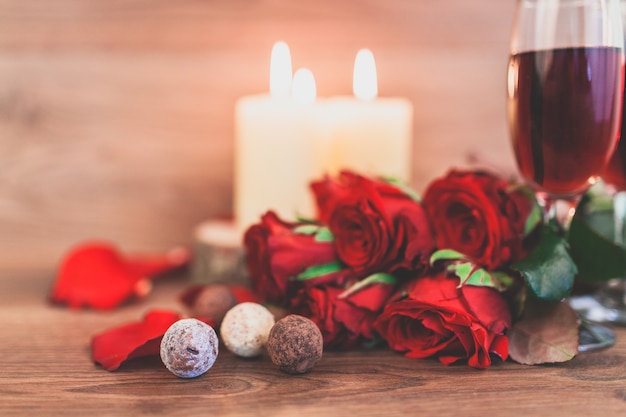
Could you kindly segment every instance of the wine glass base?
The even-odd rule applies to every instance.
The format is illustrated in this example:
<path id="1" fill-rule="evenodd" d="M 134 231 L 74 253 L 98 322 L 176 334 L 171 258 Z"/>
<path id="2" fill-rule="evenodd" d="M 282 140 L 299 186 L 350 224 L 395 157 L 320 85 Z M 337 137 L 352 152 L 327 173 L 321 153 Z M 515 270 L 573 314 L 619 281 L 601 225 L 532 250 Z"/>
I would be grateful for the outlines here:
<path id="1" fill-rule="evenodd" d="M 624 291 L 612 286 L 607 286 L 592 295 L 579 296 L 570 298 L 570 304 L 577 313 L 584 318 L 592 322 L 609 323 L 620 326 L 626 326 L 626 305 L 624 302 Z"/>
<path id="2" fill-rule="evenodd" d="M 600 305 L 604 307 L 606 311 L 607 318 L 604 322 L 608 322 L 623 326 L 626 325 L 626 279 L 612 279 L 605 284 L 593 295 Z"/>
<path id="3" fill-rule="evenodd" d="M 579 343 L 578 352 L 589 352 L 607 348 L 615 344 L 616 337 L 614 331 L 599 322 L 609 322 L 608 318 L 615 319 L 614 315 L 593 296 L 579 296 L 570 298 L 569 302 L 572 307 L 577 313 L 580 319 L 579 334 Z"/>
<path id="4" fill-rule="evenodd" d="M 608 327 L 601 324 L 592 322 L 582 319 L 579 328 L 579 342 L 578 351 L 582 353 L 600 350 L 613 346 L 615 343 L 616 337 L 614 332 Z"/>

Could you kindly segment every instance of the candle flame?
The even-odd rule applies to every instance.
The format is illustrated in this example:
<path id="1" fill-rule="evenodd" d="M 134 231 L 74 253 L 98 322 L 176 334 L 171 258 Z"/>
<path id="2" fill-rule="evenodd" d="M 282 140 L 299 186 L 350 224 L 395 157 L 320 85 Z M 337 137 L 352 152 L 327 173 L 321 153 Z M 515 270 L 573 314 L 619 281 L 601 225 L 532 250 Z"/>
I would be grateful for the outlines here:
<path id="1" fill-rule="evenodd" d="M 301 68 L 296 71 L 293 78 L 292 95 L 295 102 L 302 104 L 310 104 L 314 102 L 316 98 L 316 83 L 313 74 L 309 69 Z"/>
<path id="2" fill-rule="evenodd" d="M 292 65 L 289 47 L 285 42 L 279 41 L 274 44 L 271 52 L 270 69 L 270 93 L 272 97 L 287 97 L 291 88 L 292 78 Z"/>
<path id="3" fill-rule="evenodd" d="M 358 51 L 355 61 L 353 76 L 353 92 L 356 97 L 363 100 L 370 100 L 376 98 L 378 93 L 376 65 L 372 52 L 368 49 L 362 49 Z"/>

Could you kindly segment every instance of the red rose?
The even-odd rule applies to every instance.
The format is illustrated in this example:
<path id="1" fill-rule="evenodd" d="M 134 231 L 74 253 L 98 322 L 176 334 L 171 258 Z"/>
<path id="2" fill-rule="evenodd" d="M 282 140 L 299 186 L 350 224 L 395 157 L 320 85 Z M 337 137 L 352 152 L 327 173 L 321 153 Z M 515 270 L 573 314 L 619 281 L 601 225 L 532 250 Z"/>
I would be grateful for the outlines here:
<path id="1" fill-rule="evenodd" d="M 401 268 L 412 270 L 422 269 L 425 265 L 434 245 L 429 224 L 422 206 L 410 196 L 398 188 L 381 180 L 373 180 L 344 170 L 336 180 L 326 178 L 311 185 L 317 203 L 320 221 L 327 224 L 334 236 L 337 253 L 340 259 L 358 273 L 366 274 L 382 271 L 392 272 Z"/>
<path id="2" fill-rule="evenodd" d="M 466 285 L 458 288 L 458 279 L 439 275 L 419 278 L 411 282 L 407 298 L 387 304 L 383 312 L 375 324 L 375 328 L 387 342 L 392 349 L 406 353 L 406 357 L 423 358 L 436 355 L 443 364 L 450 364 L 460 360 L 467 360 L 469 365 L 476 368 L 487 368 L 491 362 L 490 354 L 498 355 L 503 361 L 508 355 L 508 340 L 504 333 L 511 325 L 511 316 L 505 300 L 496 290 L 490 288 Z"/>
<path id="3" fill-rule="evenodd" d="M 261 223 L 251 226 L 244 235 L 244 244 L 246 251 L 247 268 L 254 288 L 262 299 L 285 306 L 295 292 L 296 288 L 295 283 L 296 277 L 310 267 L 318 265 L 330 264 L 338 261 L 333 242 L 317 241 L 314 235 L 310 234 L 298 233 L 296 228 L 302 224 L 284 222 L 273 212 L 268 212 L 261 218 Z M 348 270 L 339 270 L 319 277 L 315 282 L 326 281 L 341 283 L 345 282 Z"/>
<path id="4" fill-rule="evenodd" d="M 348 348 L 355 347 L 364 342 L 374 338 L 373 323 L 394 290 L 394 285 L 377 283 L 367 286 L 353 293 L 347 293 L 344 288 L 329 285 L 321 286 L 306 286 L 302 288 L 294 299 L 292 308 L 294 312 L 310 318 L 321 330 L 324 341 L 324 345 L 328 348 Z"/>
<path id="5" fill-rule="evenodd" d="M 533 202 L 523 190 L 515 187 L 509 182 L 485 172 L 466 172 L 453 170 L 444 177 L 431 182 L 424 194 L 422 203 L 434 229 L 435 239 L 440 249 L 454 249 L 472 258 L 479 264 L 487 269 L 495 269 L 507 263 L 523 258 L 526 254 L 523 245 L 526 222 L 533 208 Z"/>

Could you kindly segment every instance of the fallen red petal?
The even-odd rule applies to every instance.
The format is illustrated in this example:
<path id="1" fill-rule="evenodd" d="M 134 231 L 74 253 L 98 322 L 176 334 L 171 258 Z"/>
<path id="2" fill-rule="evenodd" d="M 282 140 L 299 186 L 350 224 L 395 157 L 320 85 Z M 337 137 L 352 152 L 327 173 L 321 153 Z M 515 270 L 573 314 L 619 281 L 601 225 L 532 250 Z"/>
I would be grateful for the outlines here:
<path id="1" fill-rule="evenodd" d="M 112 371 L 118 369 L 123 362 L 134 358 L 155 355 L 159 354 L 161 340 L 168 328 L 182 317 L 179 313 L 167 310 L 152 310 L 145 315 L 142 321 L 125 324 L 115 328 L 107 330 L 94 336 L 91 344 L 93 361 L 107 370 Z"/>
<path id="2" fill-rule="evenodd" d="M 197 298 L 200 293 L 206 286 L 202 284 L 197 284 L 188 287 L 179 297 L 180 302 L 184 304 L 187 308 L 192 308 Z"/>
<path id="3" fill-rule="evenodd" d="M 163 254 L 145 254 L 129 255 L 126 260 L 130 268 L 138 275 L 151 277 L 185 265 L 190 261 L 192 254 L 188 248 L 184 247 L 176 247 Z"/>
<path id="4" fill-rule="evenodd" d="M 244 286 L 236 285 L 230 285 L 230 288 L 235 298 L 237 299 L 238 303 L 251 302 L 259 303 L 260 299 L 252 289 Z"/>
<path id="5" fill-rule="evenodd" d="M 131 298 L 145 296 L 150 292 L 151 286 L 149 279 L 160 273 L 182 266 L 189 261 L 190 257 L 189 251 L 178 248 L 163 255 L 153 255 L 125 256 L 112 245 L 105 242 L 87 242 L 73 248 L 63 260 L 49 298 L 54 302 L 66 304 L 73 308 L 88 307 L 103 309 L 111 309 Z"/>

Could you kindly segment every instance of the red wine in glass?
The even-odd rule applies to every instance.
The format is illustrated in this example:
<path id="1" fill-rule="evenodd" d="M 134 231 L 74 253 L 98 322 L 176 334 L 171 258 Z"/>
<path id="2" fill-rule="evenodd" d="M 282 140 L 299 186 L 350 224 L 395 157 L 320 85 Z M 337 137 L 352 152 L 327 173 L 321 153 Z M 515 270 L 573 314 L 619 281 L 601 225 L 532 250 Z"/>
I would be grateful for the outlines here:
<path id="1" fill-rule="evenodd" d="M 619 88 L 623 74 L 621 49 L 613 47 L 570 47 L 566 48 L 521 52 L 510 57 L 509 77 L 514 76 L 515 92 L 509 94 L 509 124 L 512 134 L 513 147 L 520 172 L 537 190 L 553 197 L 565 198 L 582 193 L 603 172 L 618 140 L 619 109 L 622 95 Z"/>
<path id="2" fill-rule="evenodd" d="M 626 140 L 621 140 L 621 138 L 616 149 L 603 176 L 604 181 L 616 192 L 621 191 L 626 191 Z M 622 107 L 622 114 L 621 131 L 626 137 L 626 107 Z"/>

